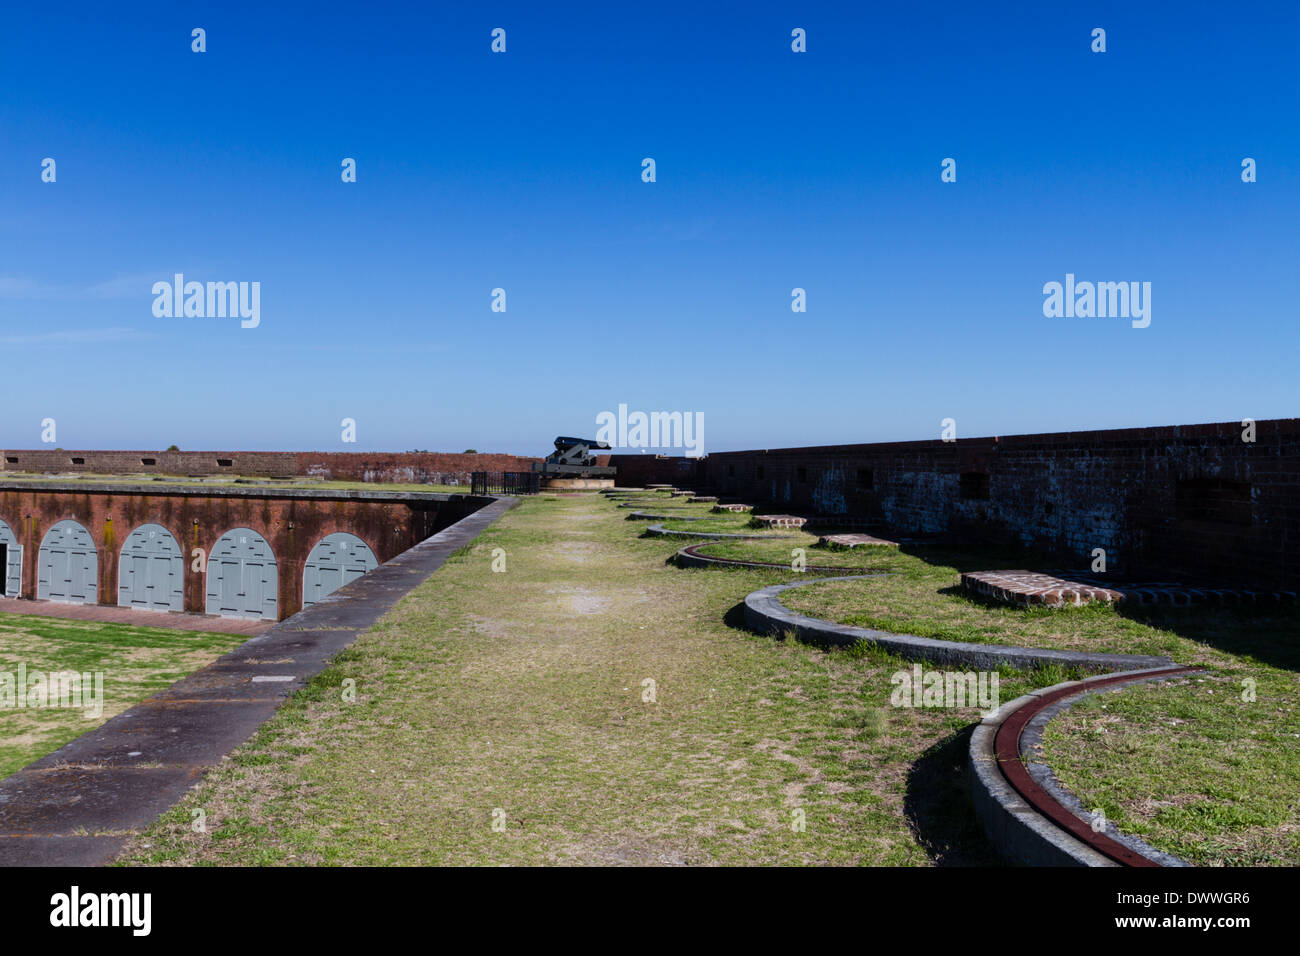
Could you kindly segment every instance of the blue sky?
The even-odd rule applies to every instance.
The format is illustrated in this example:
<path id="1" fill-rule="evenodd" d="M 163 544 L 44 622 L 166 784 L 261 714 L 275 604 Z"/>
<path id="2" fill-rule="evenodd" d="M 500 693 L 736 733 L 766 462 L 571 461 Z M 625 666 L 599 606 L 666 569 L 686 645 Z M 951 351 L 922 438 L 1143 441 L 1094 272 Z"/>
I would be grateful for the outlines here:
<path id="1" fill-rule="evenodd" d="M 498 450 L 544 454 L 556 434 L 594 434 L 597 413 L 618 408 L 703 412 L 706 450 L 938 437 L 940 419 L 954 417 L 963 436 L 1296 416 L 1300 177 L 1300 13 L 1290 4 L 1204 4 L 808 5 L 252 4 L 13 5 L 0 41 L 0 338 L 7 384 L 0 447 L 39 447 L 42 418 L 55 418 L 63 448 Z M 1153 322 L 1142 330 L 1119 318 L 1044 318 L 1042 285 L 1069 274 L 1095 281 L 1150 281 Z M 189 280 L 261 282 L 261 321 L 154 317 L 152 284 L 180 272 Z M 341 418 L 357 419 L 357 444 L 340 442 Z M 507 29 L 507 53 L 490 53 L 492 28 Z M 1241 183 L 1242 158 L 1258 161 L 1258 183 Z M 1090 52 L 1092 28 L 1107 29 L 1107 53 Z M 357 183 L 340 182 L 342 158 L 357 159 Z M 191 28 L 207 30 L 207 53 L 191 53 Z M 940 183 L 943 158 L 957 159 L 957 183 Z M 807 289 L 807 313 L 791 313 L 792 288 Z M 790 51 L 792 28 L 807 30 L 807 53 Z M 642 157 L 656 159 L 657 182 L 641 182 Z M 41 182 L 42 158 L 57 160 L 57 182 Z M 506 289 L 507 312 L 490 311 L 495 287 Z"/>

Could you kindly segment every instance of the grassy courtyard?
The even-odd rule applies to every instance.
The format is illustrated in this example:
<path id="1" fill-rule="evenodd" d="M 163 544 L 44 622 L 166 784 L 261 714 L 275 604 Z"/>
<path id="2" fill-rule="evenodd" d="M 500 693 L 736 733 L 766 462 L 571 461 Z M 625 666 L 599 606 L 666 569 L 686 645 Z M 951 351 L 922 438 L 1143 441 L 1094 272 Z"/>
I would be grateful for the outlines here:
<path id="1" fill-rule="evenodd" d="M 379 625 L 360 638 L 180 804 L 126 846 L 121 864 L 828 864 L 873 865 L 989 864 L 999 862 L 974 819 L 965 785 L 966 744 L 979 710 L 890 707 L 891 676 L 913 664 L 865 647 L 832 651 L 746 631 L 739 605 L 750 590 L 799 577 L 790 570 L 683 570 L 670 562 L 683 540 L 642 537 L 640 525 L 602 497 L 542 497 L 525 500 L 405 598 Z M 1260 748 L 1277 744 L 1296 711 L 1294 670 L 1281 659 L 1294 618 L 1184 612 L 1135 616 L 1107 608 L 1031 612 L 970 601 L 955 589 L 958 568 L 980 556 L 879 548 L 844 551 L 808 547 L 807 560 L 893 571 L 889 578 L 818 585 L 786 594 L 787 604 L 820 616 L 951 639 L 1163 653 L 1208 668 L 1210 687 L 1253 674 L 1276 714 L 1267 726 L 1234 709 L 1245 724 L 1208 739 L 1203 771 L 1241 745 L 1238 733 L 1255 733 Z M 1296 748 L 1268 763 L 1245 761 L 1230 778 L 1161 773 L 1177 755 L 1176 736 L 1154 732 L 1177 702 L 1152 688 L 1151 726 L 1131 731 L 1132 765 L 1118 768 L 1086 753 L 1070 764 L 1091 724 L 1053 726 L 1065 779 L 1089 800 L 1093 782 L 1114 799 L 1099 803 L 1116 822 L 1130 822 L 1124 801 L 1144 787 L 1213 787 L 1225 807 L 1216 862 L 1294 862 L 1295 806 L 1282 793 L 1297 777 Z M 741 558 L 779 561 L 816 538 L 795 531 L 793 541 L 726 541 L 707 550 Z M 1046 670 L 1000 673 L 1002 701 L 1073 675 Z M 1193 811 L 1143 835 L 1178 853 L 1200 817 Z M 196 807 L 207 812 L 207 833 L 189 827 Z M 506 553 L 505 573 L 492 572 L 494 548 Z M 1118 772 L 1132 775 L 1128 790 L 1109 786 Z M 346 679 L 356 680 L 356 700 L 341 693 Z M 1270 774 L 1271 787 L 1261 790 L 1255 774 Z"/>
<path id="2" fill-rule="evenodd" d="M 413 592 L 206 779 L 192 796 L 126 847 L 123 863 L 309 864 L 774 863 L 877 864 L 996 863 L 971 811 L 964 784 L 965 745 L 977 712 L 891 708 L 891 675 L 911 664 L 876 652 L 833 651 L 753 635 L 738 625 L 736 607 L 748 591 L 790 577 L 777 571 L 684 571 L 667 562 L 681 542 L 642 537 L 623 510 L 594 497 L 525 500 Z M 1001 690 L 1006 699 L 1032 686 L 1026 675 L 1006 675 Z M 208 833 L 191 831 L 191 808 L 207 811 Z M 356 702 L 345 701 L 339 689 L 346 677 L 358 681 Z M 506 573 L 490 570 L 495 547 L 507 552 Z"/>
<path id="3" fill-rule="evenodd" d="M 69 671 L 103 675 L 102 713 L 87 713 L 100 708 L 37 707 L 0 706 L 0 778 L 9 775 L 203 666 L 247 640 L 247 636 L 60 619 L 41 616 L 2 614 L 0 618 L 0 674 L 16 675 L 23 664 L 27 676 Z"/>

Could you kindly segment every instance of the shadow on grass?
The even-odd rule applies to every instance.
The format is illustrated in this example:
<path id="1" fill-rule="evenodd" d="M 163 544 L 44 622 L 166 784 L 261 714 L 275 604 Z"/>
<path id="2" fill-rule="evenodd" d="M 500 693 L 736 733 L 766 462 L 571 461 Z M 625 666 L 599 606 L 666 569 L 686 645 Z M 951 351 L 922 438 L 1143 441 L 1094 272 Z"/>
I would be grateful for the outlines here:
<path id="1" fill-rule="evenodd" d="M 1004 864 L 985 835 L 975 814 L 969 794 L 966 774 L 968 748 L 973 725 L 929 747 L 912 765 L 907 777 L 903 811 L 919 844 L 935 864 L 941 866 L 987 866 Z"/>

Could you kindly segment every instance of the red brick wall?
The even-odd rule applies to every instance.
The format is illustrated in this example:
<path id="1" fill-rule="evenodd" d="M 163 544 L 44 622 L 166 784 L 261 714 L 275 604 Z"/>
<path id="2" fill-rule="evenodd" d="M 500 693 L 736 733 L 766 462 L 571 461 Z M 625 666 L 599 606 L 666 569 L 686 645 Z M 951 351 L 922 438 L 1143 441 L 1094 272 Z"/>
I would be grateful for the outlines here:
<path id="1" fill-rule="evenodd" d="M 290 452 L 242 452 L 200 451 L 190 452 L 75 450 L 30 449 L 26 450 L 8 450 L 3 453 L 2 470 L 54 474 L 75 472 L 109 474 L 158 473 L 172 475 L 212 475 L 223 474 L 258 476 L 294 476 L 297 472 L 297 456 Z M 153 460 L 155 464 L 146 464 L 145 460 Z"/>
<path id="2" fill-rule="evenodd" d="M 224 474 L 261 477 L 317 476 L 334 480 L 398 483 L 468 484 L 471 471 L 531 471 L 532 463 L 542 459 L 504 454 L 404 453 L 365 453 L 223 452 L 95 451 L 37 449 L 4 451 L 0 470 L 53 474 L 66 473 L 201 475 L 206 476 Z"/>
<path id="3" fill-rule="evenodd" d="M 340 480 L 391 483 L 403 483 L 468 484 L 472 471 L 532 471 L 532 463 L 542 459 L 504 454 L 412 453 L 328 453 L 312 452 L 296 454 L 298 474 Z"/>
<path id="4" fill-rule="evenodd" d="M 1110 571 L 1272 588 L 1300 589 L 1300 418 L 1257 422 L 1256 443 L 1243 443 L 1240 423 L 964 439 L 953 443 L 926 441 L 714 453 L 705 460 L 703 485 L 716 494 L 818 514 L 845 514 L 875 518 L 897 533 L 942 532 L 982 542 L 1013 541 L 1069 558 L 1073 567 L 1086 567 L 1094 548 L 1105 548 Z"/>
<path id="5" fill-rule="evenodd" d="M 315 496 L 309 498 L 266 495 L 92 493 L 21 489 L 0 489 L 0 517 L 10 526 L 24 550 L 21 597 L 36 597 L 40 545 L 50 526 L 63 519 L 76 520 L 90 531 L 98 552 L 98 604 L 117 605 L 120 550 L 128 535 L 141 524 L 156 523 L 170 530 L 185 554 L 184 610 L 204 613 L 206 602 L 206 575 L 192 570 L 192 548 L 202 548 L 206 556 L 224 533 L 238 527 L 252 528 L 270 543 L 278 565 L 278 616 L 285 618 L 301 609 L 303 569 L 311 549 L 327 534 L 347 531 L 365 540 L 381 564 L 476 509 L 485 499 L 453 494 L 447 503 L 361 500 Z"/>

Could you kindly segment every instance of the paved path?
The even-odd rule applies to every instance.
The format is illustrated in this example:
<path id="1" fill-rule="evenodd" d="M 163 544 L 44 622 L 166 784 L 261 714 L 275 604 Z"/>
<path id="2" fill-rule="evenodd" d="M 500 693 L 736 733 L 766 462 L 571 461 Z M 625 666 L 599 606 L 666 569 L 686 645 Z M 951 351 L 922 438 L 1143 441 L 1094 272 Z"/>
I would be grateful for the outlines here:
<path id="1" fill-rule="evenodd" d="M 253 734 L 289 696 L 322 670 L 334 654 L 351 644 L 408 593 L 517 502 L 511 498 L 498 499 L 194 673 L 0 782 L 0 866 L 95 866 L 109 862 L 129 838 L 178 802 L 205 772 Z"/>
<path id="2" fill-rule="evenodd" d="M 0 612 L 100 622 L 125 624 L 131 626 L 154 627 L 256 636 L 270 629 L 274 621 L 236 619 L 186 613 L 152 612 L 112 606 L 71 604 L 37 600 L 0 598 Z"/>

